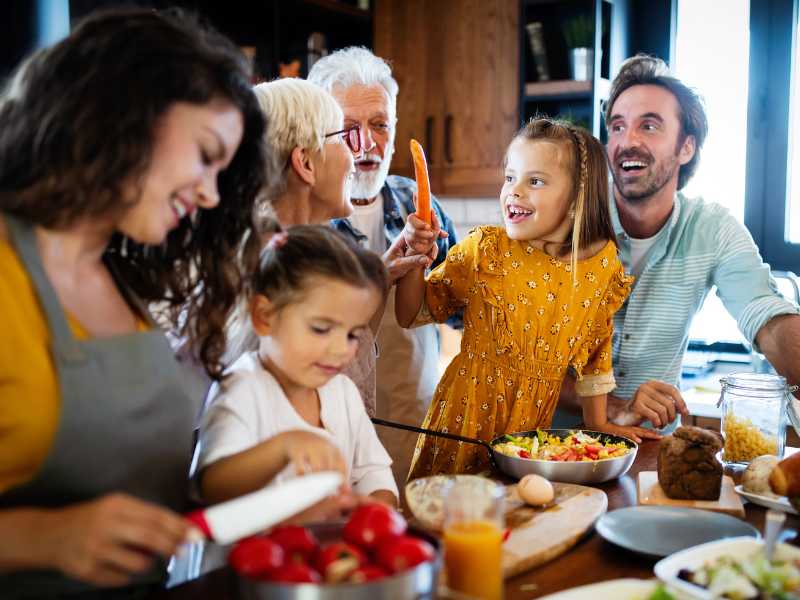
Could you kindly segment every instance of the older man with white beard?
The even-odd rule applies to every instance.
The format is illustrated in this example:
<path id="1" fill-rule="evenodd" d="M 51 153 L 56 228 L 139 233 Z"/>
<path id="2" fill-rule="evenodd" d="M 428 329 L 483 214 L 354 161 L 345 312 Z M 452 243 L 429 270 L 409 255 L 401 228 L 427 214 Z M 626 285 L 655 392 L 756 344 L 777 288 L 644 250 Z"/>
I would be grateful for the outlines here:
<path id="1" fill-rule="evenodd" d="M 333 221 L 337 228 L 356 237 L 375 252 L 382 255 L 403 230 L 407 216 L 414 212 L 413 194 L 417 191 L 415 182 L 406 178 L 388 175 L 394 146 L 398 86 L 387 63 L 365 48 L 351 47 L 336 52 L 315 62 L 308 79 L 330 92 L 341 106 L 345 117 L 344 127 L 360 126 L 362 138 L 362 155 L 355 160 L 356 172 L 351 188 L 351 200 L 355 211 L 349 218 Z M 438 381 L 438 333 L 433 324 L 407 330 L 396 324 L 393 293 L 388 301 L 377 339 L 379 352 L 377 363 L 377 417 L 416 426 L 422 422 Z M 417 437 L 415 433 L 380 427 L 378 431 L 380 438 L 393 460 L 393 473 L 398 481 L 404 481 L 407 475 Z M 438 240 L 438 252 L 432 268 L 444 259 L 450 246 L 457 242 L 453 224 L 433 197 L 432 204 L 442 228 L 449 235 Z"/>

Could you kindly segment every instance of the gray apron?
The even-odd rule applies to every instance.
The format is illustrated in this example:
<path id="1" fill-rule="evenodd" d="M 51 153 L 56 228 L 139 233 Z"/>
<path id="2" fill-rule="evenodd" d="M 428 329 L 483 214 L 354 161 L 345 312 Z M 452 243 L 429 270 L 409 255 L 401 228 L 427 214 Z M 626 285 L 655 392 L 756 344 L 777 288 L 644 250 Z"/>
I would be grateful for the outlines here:
<path id="1" fill-rule="evenodd" d="M 203 396 L 203 386 L 188 368 L 182 368 L 176 359 L 163 332 L 153 324 L 146 309 L 117 281 L 126 298 L 152 324 L 150 331 L 82 341 L 73 338 L 64 312 L 43 268 L 32 226 L 3 214 L 14 247 L 33 284 L 48 324 L 52 339 L 50 349 L 57 373 L 61 401 L 60 418 L 50 452 L 33 480 L 0 494 L 0 507 L 61 507 L 97 498 L 111 492 L 123 492 L 180 512 L 185 510 L 188 496 L 188 477 L 195 423 Z M 0 598 L 132 597 L 145 586 L 162 582 L 166 574 L 163 562 L 137 581 L 131 590 L 100 590 L 52 571 L 29 571 L 0 575 Z"/>

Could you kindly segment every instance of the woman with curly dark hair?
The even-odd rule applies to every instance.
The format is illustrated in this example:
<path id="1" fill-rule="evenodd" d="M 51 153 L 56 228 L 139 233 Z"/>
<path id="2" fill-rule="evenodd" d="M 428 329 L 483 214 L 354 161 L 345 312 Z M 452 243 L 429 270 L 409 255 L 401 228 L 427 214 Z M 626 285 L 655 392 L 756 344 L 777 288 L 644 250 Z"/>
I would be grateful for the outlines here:
<path id="1" fill-rule="evenodd" d="M 3 597 L 82 596 L 97 587 L 126 587 L 124 596 L 164 579 L 164 561 L 187 536 L 188 525 L 177 513 L 184 510 L 193 430 L 204 390 L 191 386 L 191 373 L 176 361 L 166 338 L 148 311 L 158 305 L 175 333 L 188 341 L 189 351 L 214 379 L 222 374 L 223 327 L 259 252 L 251 218 L 265 177 L 262 137 L 266 123 L 250 87 L 247 61 L 229 40 L 182 14 L 128 10 L 96 14 L 77 26 L 67 39 L 30 57 L 10 80 L 0 99 L 0 484 L 0 583 Z M 113 599 L 118 592 L 103 591 L 100 596 Z"/>

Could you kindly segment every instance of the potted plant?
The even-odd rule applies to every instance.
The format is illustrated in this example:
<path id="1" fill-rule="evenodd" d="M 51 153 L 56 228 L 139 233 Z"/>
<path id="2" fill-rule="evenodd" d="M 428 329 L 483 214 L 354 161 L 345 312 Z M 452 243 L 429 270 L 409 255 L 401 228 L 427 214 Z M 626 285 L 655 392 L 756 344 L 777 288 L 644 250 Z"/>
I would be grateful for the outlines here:
<path id="1" fill-rule="evenodd" d="M 589 80 L 593 79 L 594 55 L 594 41 L 595 33 L 593 19 L 587 14 L 581 14 L 566 20 L 563 25 L 563 34 L 570 53 L 570 64 L 572 80 Z"/>

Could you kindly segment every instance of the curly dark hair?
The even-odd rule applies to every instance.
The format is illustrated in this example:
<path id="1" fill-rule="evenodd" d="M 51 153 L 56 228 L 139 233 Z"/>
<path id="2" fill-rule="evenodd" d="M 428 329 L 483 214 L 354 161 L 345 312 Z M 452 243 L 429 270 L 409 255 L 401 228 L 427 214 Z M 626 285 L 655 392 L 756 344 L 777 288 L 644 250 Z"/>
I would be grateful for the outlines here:
<path id="1" fill-rule="evenodd" d="M 189 349 L 213 378 L 221 377 L 227 317 L 243 289 L 244 276 L 257 266 L 259 243 L 253 232 L 253 214 L 266 178 L 266 155 L 263 146 L 264 116 L 251 89 L 249 63 L 232 42 L 193 16 L 176 10 L 159 13 L 151 10 L 129 9 L 97 12 L 81 22 L 65 40 L 32 55 L 21 65 L 0 96 L 0 209 L 44 228 L 64 229 L 80 220 L 120 216 L 139 200 L 124 196 L 131 182 L 140 187 L 150 164 L 158 121 L 176 101 L 202 105 L 221 98 L 239 109 L 244 121 L 243 138 L 229 167 L 218 176 L 219 204 L 213 209 L 199 211 L 193 222 L 184 218 L 161 246 L 145 246 L 115 233 L 106 252 L 128 286 L 146 302 L 158 303 L 176 334 L 187 340 Z"/>
<path id="2" fill-rule="evenodd" d="M 665 62 L 659 58 L 643 54 L 638 54 L 623 61 L 617 75 L 612 82 L 609 97 L 605 104 L 605 122 L 608 127 L 615 101 L 625 90 L 638 85 L 653 85 L 662 87 L 671 93 L 676 98 L 679 108 L 679 118 L 681 129 L 676 148 L 680 148 L 687 136 L 693 136 L 695 140 L 695 150 L 693 158 L 679 168 L 678 190 L 683 189 L 697 170 L 699 165 L 701 150 L 708 133 L 708 122 L 702 99 L 698 93 L 671 74 Z"/>

